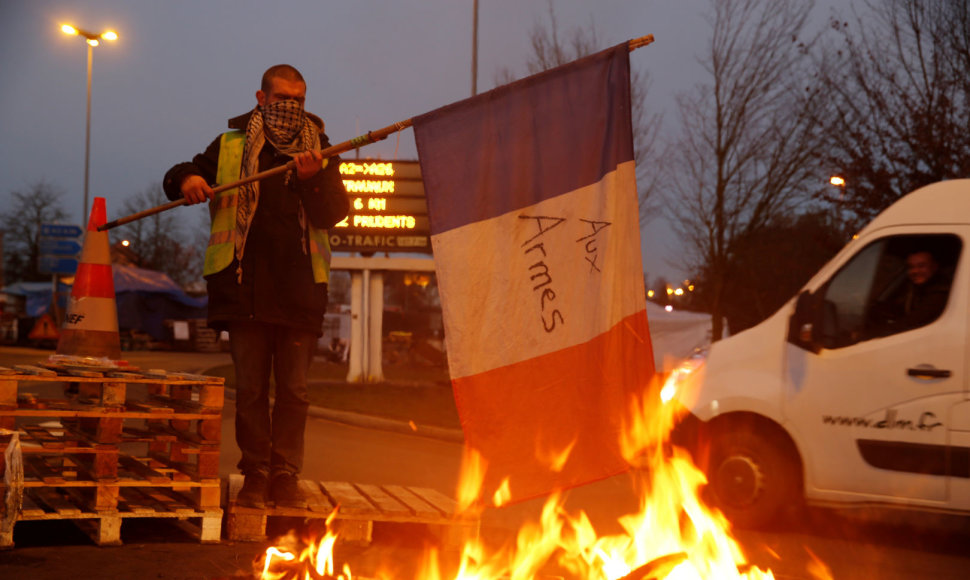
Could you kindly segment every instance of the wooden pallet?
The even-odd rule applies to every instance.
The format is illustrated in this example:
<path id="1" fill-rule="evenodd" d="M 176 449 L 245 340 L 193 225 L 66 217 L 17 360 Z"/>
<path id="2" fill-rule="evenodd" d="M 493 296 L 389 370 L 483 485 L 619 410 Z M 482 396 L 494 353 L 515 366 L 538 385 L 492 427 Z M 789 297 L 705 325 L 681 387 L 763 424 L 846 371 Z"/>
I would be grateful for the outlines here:
<path id="1" fill-rule="evenodd" d="M 326 519 L 337 508 L 333 526 L 338 534 L 338 540 L 366 543 L 371 542 L 374 525 L 388 522 L 424 525 L 439 536 L 446 547 L 459 547 L 465 540 L 478 536 L 479 522 L 477 518 L 456 513 L 456 501 L 435 490 L 408 486 L 356 484 L 344 482 L 320 482 L 302 480 L 298 483 L 309 501 L 306 510 L 270 506 L 265 509 L 249 508 L 236 505 L 236 498 L 244 480 L 240 474 L 229 475 L 225 496 L 227 500 L 226 515 L 227 539 L 235 541 L 266 541 L 266 524 L 269 517 L 296 517 L 306 519 Z"/>
<path id="2" fill-rule="evenodd" d="M 221 485 L 218 472 L 224 387 L 222 378 L 125 367 L 43 363 L 0 370 L 0 471 L 4 476 L 0 492 L 0 548 L 13 547 L 13 527 L 17 521 L 72 519 L 100 545 L 119 544 L 121 523 L 126 518 L 176 518 L 202 542 L 218 542 L 221 531 Z M 44 397 L 30 391 L 45 391 Z"/>
<path id="3" fill-rule="evenodd" d="M 21 489 L 20 504 L 15 522 L 30 521 L 71 520 L 99 546 L 122 544 L 121 535 L 122 521 L 131 518 L 175 518 L 182 529 L 201 542 L 206 543 L 216 542 L 220 540 L 223 511 L 218 508 L 200 509 L 193 498 L 171 488 L 153 487 L 124 487 L 119 490 L 116 510 L 100 510 L 92 507 L 92 496 L 83 492 L 82 488 L 62 487 L 26 487 Z M 0 532 L 0 548 L 13 548 L 13 525 L 6 525 L 7 534 Z"/>

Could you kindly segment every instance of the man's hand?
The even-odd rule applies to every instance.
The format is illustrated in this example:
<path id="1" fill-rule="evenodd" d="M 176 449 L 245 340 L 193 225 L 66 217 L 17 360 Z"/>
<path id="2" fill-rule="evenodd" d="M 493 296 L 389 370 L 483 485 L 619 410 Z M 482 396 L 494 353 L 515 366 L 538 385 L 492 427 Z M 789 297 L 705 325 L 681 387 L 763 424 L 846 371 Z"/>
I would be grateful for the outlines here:
<path id="1" fill-rule="evenodd" d="M 320 171 L 322 167 L 323 157 L 319 151 L 311 150 L 298 154 L 294 159 L 296 165 L 297 175 L 300 180 L 305 180 L 310 178 Z"/>
<path id="2" fill-rule="evenodd" d="M 182 181 L 181 188 L 182 193 L 187 205 L 191 205 L 207 201 L 213 198 L 213 193 L 212 189 L 200 175 L 190 175 Z"/>

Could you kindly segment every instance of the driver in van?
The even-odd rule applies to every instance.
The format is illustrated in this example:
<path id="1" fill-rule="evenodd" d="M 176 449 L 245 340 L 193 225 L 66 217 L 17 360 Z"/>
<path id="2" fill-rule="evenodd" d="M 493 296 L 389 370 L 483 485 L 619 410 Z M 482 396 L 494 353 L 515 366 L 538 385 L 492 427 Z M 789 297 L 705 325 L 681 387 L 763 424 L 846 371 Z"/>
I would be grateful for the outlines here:
<path id="1" fill-rule="evenodd" d="M 893 294 L 886 303 L 877 305 L 880 320 L 877 324 L 876 336 L 885 336 L 927 325 L 939 317 L 946 305 L 949 293 L 949 285 L 940 271 L 939 263 L 930 251 L 923 249 L 918 249 L 907 254 L 906 269 L 907 279 Z"/>

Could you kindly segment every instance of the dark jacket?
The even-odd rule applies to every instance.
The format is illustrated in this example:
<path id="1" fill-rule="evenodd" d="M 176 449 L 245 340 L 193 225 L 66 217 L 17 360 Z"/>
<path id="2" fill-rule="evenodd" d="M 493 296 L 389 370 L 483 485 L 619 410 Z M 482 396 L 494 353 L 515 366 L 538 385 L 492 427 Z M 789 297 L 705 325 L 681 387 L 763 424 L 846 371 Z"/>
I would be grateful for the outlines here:
<path id="1" fill-rule="evenodd" d="M 314 284 L 305 235 L 297 218 L 301 202 L 311 225 L 326 230 L 341 221 L 349 212 L 349 201 L 339 174 L 339 158 L 333 157 L 326 167 L 309 180 L 300 181 L 293 172 L 290 186 L 285 185 L 285 172 L 261 180 L 259 200 L 243 253 L 241 281 L 237 281 L 237 259 L 224 270 L 206 277 L 209 297 L 208 320 L 212 328 L 225 329 L 227 321 L 250 320 L 301 328 L 320 334 L 327 303 L 327 284 Z M 191 174 L 201 175 L 210 184 L 214 184 L 221 140 L 217 137 L 202 154 L 196 155 L 191 162 L 178 164 L 166 173 L 163 183 L 165 194 L 172 200 L 181 199 L 180 185 Z M 259 155 L 259 172 L 287 163 L 291 158 L 278 152 L 267 141 Z M 229 128 L 245 131 L 250 114 L 229 119 Z M 308 114 L 321 129 L 321 148 L 330 146 L 319 118 Z"/>
<path id="2" fill-rule="evenodd" d="M 885 336 L 918 328 L 934 322 L 944 312 L 949 296 L 951 278 L 938 271 L 928 280 L 921 285 L 915 285 L 908 279 L 894 292 L 886 302 L 874 304 L 869 320 L 874 320 L 870 334 L 874 337 Z"/>

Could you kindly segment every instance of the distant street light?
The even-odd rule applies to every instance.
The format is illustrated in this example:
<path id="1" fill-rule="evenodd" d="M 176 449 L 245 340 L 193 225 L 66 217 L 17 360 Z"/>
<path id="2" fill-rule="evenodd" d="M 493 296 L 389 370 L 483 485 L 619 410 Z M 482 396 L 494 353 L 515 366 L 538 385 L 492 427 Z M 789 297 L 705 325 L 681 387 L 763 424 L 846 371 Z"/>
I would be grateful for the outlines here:
<path id="1" fill-rule="evenodd" d="M 91 33 L 68 24 L 63 24 L 60 30 L 66 34 L 84 37 L 87 45 L 87 103 L 86 126 L 84 182 L 84 204 L 82 208 L 81 219 L 85 221 L 88 210 L 89 190 L 90 131 L 91 121 L 91 110 L 93 47 L 100 45 L 100 39 L 113 41 L 118 39 L 117 33 L 109 30 L 99 34 Z"/>
<path id="2" fill-rule="evenodd" d="M 830 184 L 834 186 L 839 188 L 839 204 L 842 204 L 844 201 L 846 182 L 844 178 L 838 175 L 835 175 L 830 178 Z"/>

